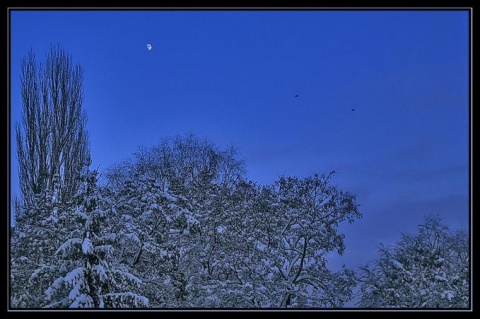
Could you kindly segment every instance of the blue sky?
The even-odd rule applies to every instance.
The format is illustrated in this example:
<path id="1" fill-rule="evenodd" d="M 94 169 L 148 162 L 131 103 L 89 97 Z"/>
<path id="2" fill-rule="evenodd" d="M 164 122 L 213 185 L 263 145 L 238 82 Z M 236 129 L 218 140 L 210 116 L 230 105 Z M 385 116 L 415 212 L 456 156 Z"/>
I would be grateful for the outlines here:
<path id="1" fill-rule="evenodd" d="M 375 257 L 379 243 L 392 244 L 400 238 L 400 232 L 413 232 L 427 214 L 438 214 L 454 229 L 468 227 L 469 204 L 469 11 L 370 11 L 366 10 L 248 11 L 161 11 L 14 11 L 10 13 L 11 59 L 11 124 L 19 121 L 21 109 L 19 82 L 20 61 L 31 47 L 39 60 L 43 60 L 51 44 L 60 44 L 84 70 L 84 107 L 87 114 L 93 165 L 102 171 L 114 163 L 129 157 L 141 146 L 153 146 L 163 137 L 191 133 L 210 140 L 220 147 L 235 146 L 246 163 L 248 178 L 263 184 L 271 183 L 281 175 L 304 176 L 336 170 L 333 184 L 356 195 L 364 218 L 340 228 L 346 235 L 346 252 L 342 258 L 332 259 L 332 266 L 344 261 L 347 266 L 355 267 Z M 14 135 L 11 135 L 12 161 L 11 182 L 12 192 L 17 193 L 18 182 Z M 148 42 L 154 47 L 150 52 L 145 46 Z"/>

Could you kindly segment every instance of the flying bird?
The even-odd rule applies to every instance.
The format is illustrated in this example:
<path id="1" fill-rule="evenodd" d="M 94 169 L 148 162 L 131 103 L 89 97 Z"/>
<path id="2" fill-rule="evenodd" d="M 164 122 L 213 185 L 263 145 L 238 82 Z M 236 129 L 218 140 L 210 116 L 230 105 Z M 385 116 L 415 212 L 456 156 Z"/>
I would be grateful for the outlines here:
<path id="1" fill-rule="evenodd" d="M 149 42 L 146 46 L 147 46 L 147 50 L 150 50 L 148 51 L 152 50 L 153 47 L 152 46 Z"/>
<path id="2" fill-rule="evenodd" d="M 297 94 L 293 97 L 299 97 L 299 94 Z"/>
<path id="3" fill-rule="evenodd" d="M 355 108 L 352 108 L 351 111 L 355 111 Z"/>

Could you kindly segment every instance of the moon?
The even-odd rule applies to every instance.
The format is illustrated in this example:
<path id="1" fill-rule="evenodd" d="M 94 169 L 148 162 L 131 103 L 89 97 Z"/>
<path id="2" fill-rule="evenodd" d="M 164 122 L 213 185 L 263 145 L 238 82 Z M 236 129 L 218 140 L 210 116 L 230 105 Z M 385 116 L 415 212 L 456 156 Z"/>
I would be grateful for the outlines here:
<path id="1" fill-rule="evenodd" d="M 149 51 L 152 50 L 153 47 L 152 46 L 149 42 L 146 46 L 147 46 L 147 48 Z"/>

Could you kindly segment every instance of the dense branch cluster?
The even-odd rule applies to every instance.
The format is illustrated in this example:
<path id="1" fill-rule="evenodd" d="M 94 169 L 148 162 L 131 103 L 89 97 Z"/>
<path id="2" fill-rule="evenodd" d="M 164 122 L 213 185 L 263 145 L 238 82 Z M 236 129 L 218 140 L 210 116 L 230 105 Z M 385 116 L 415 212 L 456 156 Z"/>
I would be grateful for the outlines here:
<path id="1" fill-rule="evenodd" d="M 59 195 L 66 201 L 73 196 L 78 186 L 80 171 L 84 162 L 90 158 L 88 146 L 88 135 L 86 131 L 86 114 L 82 111 L 83 95 L 83 69 L 78 65 L 74 65 L 69 55 L 60 46 L 52 46 L 44 63 L 37 64 L 35 57 L 32 51 L 22 60 L 21 69 L 20 85 L 23 108 L 22 121 L 16 125 L 17 152 L 19 165 L 21 199 L 16 202 L 16 213 L 20 216 L 23 212 L 22 206 L 32 206 L 35 196 L 45 191 L 52 191 L 54 175 L 61 187 L 61 191 Z"/>

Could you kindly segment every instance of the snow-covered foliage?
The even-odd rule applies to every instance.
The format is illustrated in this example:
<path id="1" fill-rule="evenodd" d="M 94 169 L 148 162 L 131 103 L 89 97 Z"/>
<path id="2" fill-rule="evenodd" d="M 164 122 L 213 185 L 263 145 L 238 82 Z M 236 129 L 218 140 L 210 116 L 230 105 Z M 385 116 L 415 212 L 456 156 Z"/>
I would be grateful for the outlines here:
<path id="1" fill-rule="evenodd" d="M 62 308 L 147 307 L 146 298 L 132 292 L 143 284 L 141 280 L 130 274 L 127 268 L 113 262 L 114 248 L 116 244 L 116 234 L 110 232 L 110 228 L 106 227 L 111 222 L 112 204 L 108 197 L 103 197 L 101 188 L 97 187 L 97 172 L 86 169 L 81 176 L 82 180 L 80 187 L 69 205 L 58 207 L 54 196 L 47 196 L 38 202 L 40 206 L 33 209 L 31 214 L 25 214 L 25 218 L 18 221 L 12 240 L 12 307 L 27 308 Z M 39 223 L 41 227 L 27 223 L 29 221 Z"/>
<path id="2" fill-rule="evenodd" d="M 198 223 L 191 214 L 183 200 L 163 190 L 162 185 L 153 178 L 145 175 L 134 174 L 132 179 L 125 180 L 123 187 L 112 196 L 116 202 L 115 229 L 120 247 L 116 259 L 119 263 L 131 269 L 132 273 L 142 277 L 145 281 L 144 294 L 158 306 L 165 307 L 178 307 L 184 297 L 185 283 L 182 279 L 183 275 L 178 266 L 179 250 L 181 239 L 185 234 L 194 234 L 198 228 Z"/>
<path id="3" fill-rule="evenodd" d="M 414 235 L 403 234 L 401 239 L 395 246 L 390 248 L 382 246 L 380 250 L 380 256 L 373 264 L 362 267 L 361 299 L 359 305 L 363 307 L 384 308 L 470 308 L 469 292 L 470 288 L 469 248 L 467 236 L 464 232 L 451 232 L 443 225 L 438 217 L 427 217 L 424 225 L 420 225 L 418 234 Z"/>
<path id="4" fill-rule="evenodd" d="M 112 220 L 112 203 L 109 199 L 103 197 L 97 185 L 97 171 L 90 171 L 86 168 L 83 172 L 80 187 L 74 199 L 77 204 L 73 207 L 74 214 L 70 215 L 77 217 L 77 227 L 73 228 L 65 242 L 57 249 L 56 253 L 59 257 L 61 274 L 45 292 L 49 303 L 44 307 L 95 308 L 121 308 L 148 307 L 148 299 L 130 291 L 136 289 L 142 285 L 142 281 L 128 272 L 127 268 L 120 264 L 116 264 L 112 259 L 117 237 L 107 226 Z"/>
<path id="5" fill-rule="evenodd" d="M 141 149 L 135 161 L 115 167 L 109 174 L 113 187 L 117 192 L 117 213 L 124 221 L 121 225 L 135 225 L 135 229 L 121 230 L 126 239 L 122 257 L 124 263 L 131 266 L 133 272 L 148 279 L 146 293 L 155 307 L 227 307 L 231 308 L 300 307 L 340 307 L 353 296 L 351 289 L 355 283 L 353 271 L 345 269 L 335 274 L 327 269 L 326 254 L 335 251 L 342 253 L 344 249 L 343 235 L 337 232 L 337 225 L 344 220 L 351 222 L 360 216 L 354 196 L 340 191 L 329 184 L 331 175 L 317 175 L 304 179 L 283 177 L 275 185 L 260 187 L 243 179 L 241 165 L 235 161 L 231 152 L 217 150 L 207 143 L 189 138 L 166 141 L 152 149 Z M 152 247 L 148 252 L 144 246 Z"/>
<path id="6" fill-rule="evenodd" d="M 340 192 L 328 184 L 330 176 L 321 176 L 315 175 L 306 179 L 282 178 L 274 185 L 266 187 L 259 187 L 252 183 L 240 183 L 225 206 L 220 206 L 215 226 L 210 229 L 210 240 L 203 243 L 204 249 L 193 259 L 202 261 L 205 285 L 207 298 L 207 306 L 246 307 L 297 307 L 340 307 L 353 296 L 351 289 L 355 283 L 353 272 L 345 269 L 338 273 L 333 273 L 327 269 L 326 254 L 334 250 L 343 251 L 343 236 L 337 233 L 337 224 L 345 219 L 352 220 L 360 215 L 354 202 L 353 196 Z"/>
<path id="7" fill-rule="evenodd" d="M 12 305 L 16 307 L 91 308 L 113 307 L 196 308 L 310 308 L 341 307 L 351 299 L 356 275 L 345 267 L 336 273 L 327 268 L 327 254 L 344 252 L 344 236 L 338 232 L 338 225 L 345 221 L 352 222 L 360 216 L 354 196 L 339 190 L 330 184 L 331 174 L 315 175 L 306 178 L 282 177 L 272 185 L 260 186 L 246 179 L 242 162 L 236 159 L 234 149 L 219 150 L 210 143 L 188 136 L 164 141 L 154 148 L 140 150 L 132 161 L 119 164 L 107 172 L 107 186 L 97 186 L 97 172 L 84 168 L 79 189 L 72 201 L 62 206 L 55 204 L 55 196 L 50 195 L 49 200 L 39 200 L 38 205 L 30 209 L 30 219 L 19 220 L 13 232 L 12 249 Z"/>
<path id="8" fill-rule="evenodd" d="M 24 308 L 41 307 L 44 303 L 43 293 L 50 283 L 51 279 L 59 273 L 56 263 L 55 251 L 62 242 L 68 231 L 70 222 L 65 211 L 65 205 L 58 200 L 59 184 L 55 174 L 54 179 L 54 186 L 52 191 L 43 191 L 35 196 L 31 206 L 21 209 L 24 213 L 16 218 L 16 226 L 12 229 L 11 246 L 11 262 L 10 266 L 11 284 L 11 306 Z"/>

